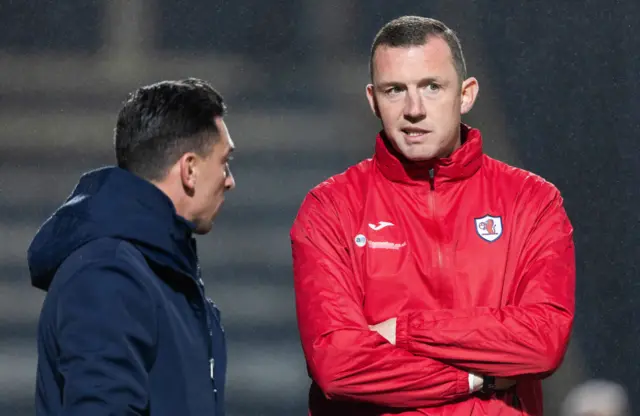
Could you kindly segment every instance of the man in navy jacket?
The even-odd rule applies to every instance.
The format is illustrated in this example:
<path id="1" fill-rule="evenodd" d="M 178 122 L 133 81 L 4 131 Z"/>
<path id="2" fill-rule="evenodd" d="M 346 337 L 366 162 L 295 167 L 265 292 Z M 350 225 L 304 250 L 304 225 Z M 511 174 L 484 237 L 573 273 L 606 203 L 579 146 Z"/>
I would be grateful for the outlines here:
<path id="1" fill-rule="evenodd" d="M 33 287 L 47 291 L 39 322 L 36 405 L 37 415 L 182 415 L 223 415 L 226 365 L 226 346 L 219 311 L 204 293 L 193 234 L 207 234 L 227 192 L 235 187 L 228 163 L 234 146 L 224 122 L 225 105 L 221 96 L 207 83 L 195 78 L 178 81 L 166 81 L 140 88 L 129 96 L 119 114 L 115 131 L 115 152 L 118 166 L 102 168 L 85 174 L 67 200 L 42 226 L 29 247 L 28 258 Z"/>

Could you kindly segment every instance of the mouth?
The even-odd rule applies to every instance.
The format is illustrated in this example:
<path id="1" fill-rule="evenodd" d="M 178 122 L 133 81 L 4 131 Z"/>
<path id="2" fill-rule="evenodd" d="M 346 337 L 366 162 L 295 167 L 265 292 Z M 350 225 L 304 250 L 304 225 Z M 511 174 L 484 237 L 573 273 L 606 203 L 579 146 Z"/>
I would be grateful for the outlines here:
<path id="1" fill-rule="evenodd" d="M 417 142 L 421 140 L 430 133 L 430 131 L 417 127 L 406 127 L 401 130 L 406 139 L 410 142 Z"/>

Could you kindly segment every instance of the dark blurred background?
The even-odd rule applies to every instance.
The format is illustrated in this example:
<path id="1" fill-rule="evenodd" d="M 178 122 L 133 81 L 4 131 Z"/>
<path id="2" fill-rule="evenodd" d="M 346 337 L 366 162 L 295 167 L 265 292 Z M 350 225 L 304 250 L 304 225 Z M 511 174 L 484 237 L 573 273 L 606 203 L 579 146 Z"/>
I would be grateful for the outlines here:
<path id="1" fill-rule="evenodd" d="M 571 388 L 588 379 L 603 378 L 625 386 L 636 410 L 640 408 L 640 311 L 639 258 L 640 154 L 637 142 L 640 114 L 640 1 L 516 1 L 258 0 L 0 0 L 0 325 L 0 415 L 33 415 L 37 317 L 44 294 L 30 287 L 25 251 L 38 226 L 67 197 L 82 171 L 113 163 L 112 132 L 118 107 L 131 89 L 160 80 L 193 76 L 205 78 L 225 95 L 230 111 L 227 122 L 238 149 L 232 168 L 239 186 L 229 197 L 212 234 L 198 239 L 208 293 L 221 307 L 229 341 L 228 407 L 230 416 L 305 415 L 308 381 L 296 329 L 288 230 L 305 193 L 323 179 L 372 154 L 378 123 L 370 113 L 364 96 L 370 43 L 381 24 L 403 14 L 417 14 L 441 19 L 460 35 L 470 73 L 479 79 L 481 93 L 475 108 L 465 121 L 483 130 L 487 154 L 540 174 L 560 188 L 575 229 L 578 272 L 577 310 L 573 341 L 562 369 L 545 383 L 547 415 L 560 415 L 559 405 Z"/>

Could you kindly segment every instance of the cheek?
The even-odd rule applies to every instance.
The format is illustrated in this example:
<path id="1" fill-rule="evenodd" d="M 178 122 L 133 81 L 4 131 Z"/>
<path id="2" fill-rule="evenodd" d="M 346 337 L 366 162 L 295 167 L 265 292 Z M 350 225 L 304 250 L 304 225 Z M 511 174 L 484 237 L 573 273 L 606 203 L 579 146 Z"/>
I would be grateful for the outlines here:
<path id="1" fill-rule="evenodd" d="M 220 188 L 223 188 L 224 179 L 223 175 L 219 174 L 212 174 L 208 179 L 206 183 L 202 183 L 202 196 L 206 199 L 205 203 L 210 203 L 217 198 L 220 193 Z"/>
<path id="2" fill-rule="evenodd" d="M 452 117 L 455 117 L 460 116 L 461 106 L 462 104 L 461 97 L 456 94 L 452 97 L 451 97 L 447 100 L 446 105 L 448 110 L 452 115 Z"/>
<path id="3" fill-rule="evenodd" d="M 384 125 L 391 125 L 395 123 L 403 117 L 403 104 L 399 101 L 397 102 L 385 102 L 381 105 L 379 105 L 379 109 L 380 117 Z"/>
<path id="4" fill-rule="evenodd" d="M 433 116 L 432 120 L 439 122 L 443 124 L 447 124 L 452 122 L 460 116 L 460 103 L 454 99 L 448 98 L 442 100 L 438 102 L 432 102 L 427 105 L 427 114 L 431 114 Z"/>
<path id="5" fill-rule="evenodd" d="M 225 177 L 224 173 L 217 175 L 214 185 L 212 187 L 214 191 L 217 195 L 224 192 L 225 188 L 226 177 Z"/>

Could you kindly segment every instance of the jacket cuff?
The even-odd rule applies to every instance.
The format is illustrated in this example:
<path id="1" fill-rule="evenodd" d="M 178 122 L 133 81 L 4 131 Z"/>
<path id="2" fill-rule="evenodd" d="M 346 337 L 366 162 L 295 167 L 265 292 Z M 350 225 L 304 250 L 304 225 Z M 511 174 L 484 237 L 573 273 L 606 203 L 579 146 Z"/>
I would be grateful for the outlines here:
<path id="1" fill-rule="evenodd" d="M 473 393 L 472 375 L 464 371 L 456 369 L 459 375 L 458 376 L 456 386 L 456 394 L 463 395 L 469 395 Z"/>
<path id="2" fill-rule="evenodd" d="M 409 336 L 408 332 L 409 324 L 409 318 L 408 314 L 398 315 L 396 322 L 396 345 L 397 347 L 408 351 L 409 347 Z"/>

